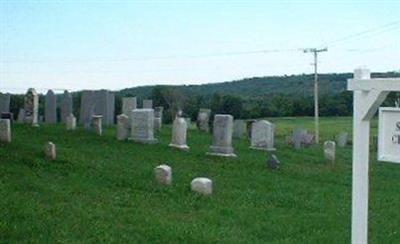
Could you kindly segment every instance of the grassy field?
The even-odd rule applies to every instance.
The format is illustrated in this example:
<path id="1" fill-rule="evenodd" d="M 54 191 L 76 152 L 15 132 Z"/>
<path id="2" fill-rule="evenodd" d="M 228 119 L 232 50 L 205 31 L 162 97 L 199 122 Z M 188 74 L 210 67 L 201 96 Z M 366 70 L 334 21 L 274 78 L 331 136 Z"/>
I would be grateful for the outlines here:
<path id="1" fill-rule="evenodd" d="M 205 155 L 211 142 L 211 135 L 189 130 L 188 144 L 191 148 L 189 152 L 179 152 L 168 147 L 172 130 L 166 125 L 158 136 L 161 142 L 156 145 L 143 145 L 130 142 L 120 142 L 115 139 L 115 128 L 106 128 L 103 136 L 99 137 L 80 128 L 76 131 L 68 133 L 62 125 L 53 126 L 43 125 L 37 128 L 16 124 L 12 125 L 13 143 L 0 145 L 0 243 L 28 242 L 37 243 L 89 243 L 93 242 L 110 243 L 330 243 L 350 243 L 351 189 L 351 146 L 337 149 L 337 162 L 334 166 L 323 160 L 322 145 L 317 145 L 297 151 L 284 144 L 284 135 L 296 126 L 313 129 L 312 118 L 279 118 L 271 120 L 277 124 L 276 154 L 283 164 L 279 171 L 271 171 L 266 168 L 266 152 L 250 150 L 248 140 L 235 140 L 234 145 L 238 158 L 230 159 L 211 157 Z M 371 243 L 400 243 L 400 165 L 376 162 L 376 152 L 371 152 L 369 237 Z M 330 139 L 341 130 L 351 131 L 351 118 L 322 118 L 321 123 L 322 140 Z M 214 185 L 214 195 L 206 197 L 192 193 L 189 186 L 192 179 L 201 176 L 212 178 Z M 154 181 L 153 168 L 163 162 L 173 167 L 173 183 L 171 187 L 160 186 Z M 53 141 L 57 146 L 58 159 L 52 163 L 43 159 L 43 148 L 46 141 Z M 375 121 L 372 130 L 377 131 Z"/>

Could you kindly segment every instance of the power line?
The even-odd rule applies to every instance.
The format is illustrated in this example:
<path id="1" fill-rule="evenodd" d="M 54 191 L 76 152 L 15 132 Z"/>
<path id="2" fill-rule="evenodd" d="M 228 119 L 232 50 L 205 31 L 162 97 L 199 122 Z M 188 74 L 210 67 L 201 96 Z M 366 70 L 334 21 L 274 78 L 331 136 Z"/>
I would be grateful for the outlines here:
<path id="1" fill-rule="evenodd" d="M 365 36 L 373 33 L 374 34 L 379 34 L 388 31 L 390 31 L 399 27 L 400 21 L 395 21 L 376 27 L 360 32 L 352 34 L 333 40 L 328 42 L 323 45 L 326 46 L 332 46 L 332 44 L 334 44 L 342 42 L 363 36 Z"/>

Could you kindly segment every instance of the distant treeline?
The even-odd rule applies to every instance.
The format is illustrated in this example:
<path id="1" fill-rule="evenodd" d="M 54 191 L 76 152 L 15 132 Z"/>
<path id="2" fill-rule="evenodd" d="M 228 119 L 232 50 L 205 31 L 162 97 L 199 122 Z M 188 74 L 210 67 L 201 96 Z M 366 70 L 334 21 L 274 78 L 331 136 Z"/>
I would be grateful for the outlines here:
<path id="1" fill-rule="evenodd" d="M 138 106 L 141 107 L 141 100 L 148 98 L 153 99 L 154 106 L 164 106 L 164 120 L 170 123 L 177 110 L 182 109 L 187 116 L 196 119 L 199 108 L 211 108 L 213 113 L 227 113 L 232 115 L 236 118 L 246 119 L 250 118 L 292 116 L 312 116 L 314 112 L 313 87 L 313 75 L 301 75 L 262 77 L 252 78 L 229 82 L 211 84 L 170 86 L 161 85 L 130 88 L 119 91 L 115 93 L 116 114 L 121 113 L 122 97 L 133 96 L 138 97 Z M 346 90 L 347 79 L 352 77 L 352 73 L 343 73 L 339 74 L 320 74 L 320 116 L 352 116 L 352 93 Z M 23 107 L 23 95 L 12 95 L 11 100 L 11 111 L 17 116 L 19 108 Z M 74 115 L 79 117 L 80 100 L 81 92 L 72 93 L 74 104 Z M 373 73 L 372 78 L 400 77 L 400 72 L 387 72 L 385 73 Z M 391 93 L 385 102 L 385 106 L 393 106 L 395 100 L 400 98 L 400 93 Z M 44 96 L 40 95 L 39 113 L 44 115 Z"/>

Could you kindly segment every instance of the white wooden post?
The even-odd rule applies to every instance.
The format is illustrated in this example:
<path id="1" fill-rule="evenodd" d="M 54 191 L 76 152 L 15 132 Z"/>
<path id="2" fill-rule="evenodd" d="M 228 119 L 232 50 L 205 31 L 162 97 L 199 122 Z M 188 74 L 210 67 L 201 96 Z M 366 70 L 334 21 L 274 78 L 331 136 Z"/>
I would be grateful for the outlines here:
<path id="1" fill-rule="evenodd" d="M 370 72 L 366 69 L 358 69 L 354 71 L 354 79 L 348 80 L 348 90 L 353 90 L 354 94 L 353 105 L 354 103 L 353 128 L 353 148 L 352 191 L 352 244 L 366 244 L 368 241 L 368 204 L 369 182 L 369 153 L 370 121 L 379 107 L 388 95 L 390 91 L 400 91 L 400 79 L 370 79 Z"/>

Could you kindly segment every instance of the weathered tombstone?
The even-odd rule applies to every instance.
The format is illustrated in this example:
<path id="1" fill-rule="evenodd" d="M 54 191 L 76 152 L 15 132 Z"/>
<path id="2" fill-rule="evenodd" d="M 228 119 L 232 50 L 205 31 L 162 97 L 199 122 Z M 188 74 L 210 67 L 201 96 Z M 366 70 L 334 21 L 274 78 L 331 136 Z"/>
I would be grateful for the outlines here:
<path id="1" fill-rule="evenodd" d="M 276 150 L 274 147 L 274 141 L 275 125 L 265 120 L 262 120 L 255 122 L 252 124 L 251 143 L 251 149 L 263 150 L 270 151 Z"/>
<path id="2" fill-rule="evenodd" d="M 39 99 L 38 95 L 35 90 L 34 88 L 29 88 L 25 96 L 24 103 L 25 116 L 24 117 L 24 122 L 31 125 L 36 126 L 38 125 L 38 115 Z"/>
<path id="3" fill-rule="evenodd" d="M 123 97 L 122 100 L 122 113 L 126 115 L 130 118 L 131 116 L 132 110 L 136 109 L 137 107 L 137 98 L 135 97 Z"/>
<path id="4" fill-rule="evenodd" d="M 66 120 L 66 129 L 69 130 L 75 130 L 76 128 L 76 118 L 72 113 L 65 118 Z"/>
<path id="5" fill-rule="evenodd" d="M 24 123 L 25 117 L 25 111 L 22 107 L 21 109 L 20 107 L 17 120 L 19 123 Z"/>
<path id="6" fill-rule="evenodd" d="M 171 185 L 172 181 L 172 170 L 170 166 L 166 165 L 159 165 L 154 169 L 156 181 L 161 184 L 166 185 Z"/>
<path id="7" fill-rule="evenodd" d="M 211 114 L 211 110 L 209 109 L 200 109 L 198 114 L 197 121 L 197 125 L 198 129 L 205 132 L 209 132 L 209 119 Z"/>
<path id="8" fill-rule="evenodd" d="M 86 129 L 90 128 L 91 121 L 92 117 L 94 114 L 95 101 L 94 96 L 94 91 L 88 90 L 84 90 L 86 91 L 82 91 L 81 97 L 80 116 L 79 115 L 80 121 L 79 121 Z"/>
<path id="9" fill-rule="evenodd" d="M 154 112 L 154 129 L 158 131 L 160 131 L 162 126 L 162 119 L 163 111 L 163 107 L 155 107 Z"/>
<path id="10" fill-rule="evenodd" d="M 125 140 L 129 137 L 130 129 L 130 120 L 128 116 L 129 115 L 123 114 L 117 116 L 117 140 Z"/>
<path id="11" fill-rule="evenodd" d="M 10 94 L 6 93 L 7 94 L 0 93 L 0 113 L 3 112 L 10 112 Z"/>
<path id="12" fill-rule="evenodd" d="M 212 194 L 213 187 L 212 182 L 210 179 L 202 177 L 200 177 L 193 179 L 191 182 L 191 190 L 198 193 L 205 195 L 209 195 Z"/>
<path id="13" fill-rule="evenodd" d="M 115 99 L 115 94 L 112 92 L 108 90 L 98 90 L 94 92 L 95 105 L 94 108 L 94 114 L 103 116 L 102 120 L 104 125 L 110 125 L 114 124 Z"/>
<path id="14" fill-rule="evenodd" d="M 247 129 L 246 122 L 243 120 L 234 120 L 233 131 L 233 137 L 239 139 L 243 139 L 247 137 Z"/>
<path id="15" fill-rule="evenodd" d="M 57 123 L 57 107 L 56 96 L 52 90 L 48 90 L 45 100 L 45 122 L 51 124 Z"/>
<path id="16" fill-rule="evenodd" d="M 218 114 L 214 116 L 213 131 L 213 142 L 209 149 L 208 155 L 220 156 L 231 157 L 236 157 L 234 150 L 232 146 L 232 140 L 233 120 L 233 116 L 229 115 L 222 114 Z"/>
<path id="17" fill-rule="evenodd" d="M 303 145 L 308 146 L 312 145 L 316 143 L 316 136 L 313 134 L 306 132 L 303 136 L 303 137 L 302 141 Z"/>
<path id="18" fill-rule="evenodd" d="M 0 141 L 3 142 L 10 143 L 11 141 L 11 124 L 9 119 L 0 119 Z"/>
<path id="19" fill-rule="evenodd" d="M 297 149 L 301 149 L 303 142 L 305 134 L 307 134 L 307 131 L 301 128 L 296 128 L 293 133 L 293 139 L 292 137 L 294 148 Z"/>
<path id="20" fill-rule="evenodd" d="M 45 156 L 47 160 L 55 160 L 56 158 L 56 148 L 55 144 L 51 142 L 47 142 L 45 145 L 44 150 Z"/>
<path id="21" fill-rule="evenodd" d="M 189 150 L 189 148 L 186 143 L 187 133 L 187 125 L 185 119 L 180 117 L 176 117 L 173 123 L 171 144 L 170 142 L 169 146 L 172 147 L 182 150 Z"/>
<path id="22" fill-rule="evenodd" d="M 348 133 L 346 132 L 343 132 L 339 133 L 339 134 L 337 138 L 337 145 L 340 147 L 345 147 L 347 145 L 348 141 Z"/>
<path id="23" fill-rule="evenodd" d="M 102 122 L 103 116 L 101 115 L 93 115 L 92 118 L 92 125 L 94 129 L 96 134 L 101 136 L 102 134 Z"/>
<path id="24" fill-rule="evenodd" d="M 146 100 L 143 100 L 143 109 L 153 109 L 153 100 L 148 99 L 144 99 Z"/>
<path id="25" fill-rule="evenodd" d="M 144 143 L 151 144 L 157 143 L 158 140 L 154 138 L 154 110 L 152 109 L 136 109 L 132 111 L 131 133 L 131 137 L 130 139 L 140 143 Z"/>
<path id="26" fill-rule="evenodd" d="M 93 115 L 103 115 L 103 121 L 104 125 L 109 125 L 114 124 L 115 97 L 115 95 L 113 92 L 106 90 L 99 90 L 95 91 L 87 90 L 82 92 L 81 99 L 80 122 L 82 124 L 87 128 L 91 127 L 90 126 L 91 120 Z"/>
<path id="27" fill-rule="evenodd" d="M 73 113 L 73 100 L 71 94 L 66 90 L 65 90 L 62 97 L 61 104 L 61 120 L 64 124 L 66 121 L 67 116 L 68 116 Z"/>
<path id="28" fill-rule="evenodd" d="M 335 159 L 336 151 L 336 143 L 333 141 L 327 141 L 325 142 L 324 143 L 324 153 L 325 159 L 334 163 Z"/>
<path id="29" fill-rule="evenodd" d="M 270 169 L 279 169 L 280 167 L 280 162 L 276 155 L 272 154 L 268 161 L 267 162 L 267 167 Z"/>

